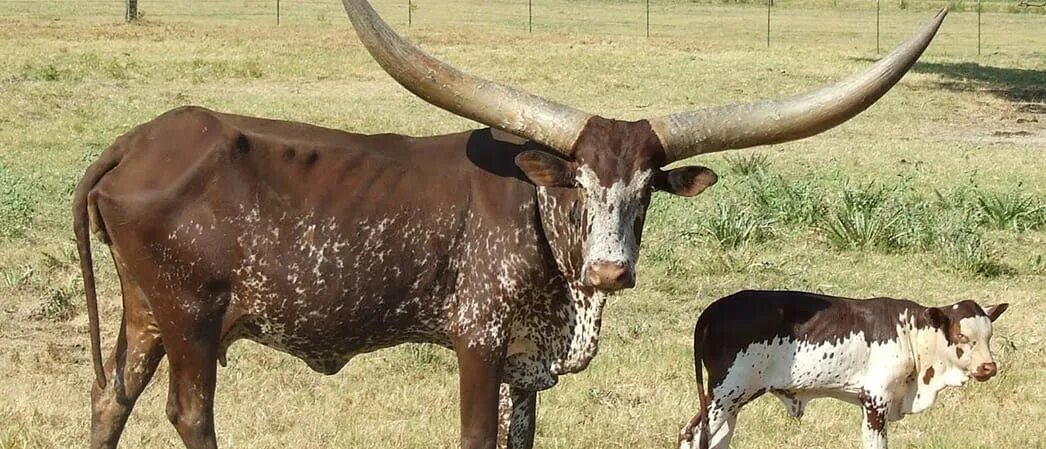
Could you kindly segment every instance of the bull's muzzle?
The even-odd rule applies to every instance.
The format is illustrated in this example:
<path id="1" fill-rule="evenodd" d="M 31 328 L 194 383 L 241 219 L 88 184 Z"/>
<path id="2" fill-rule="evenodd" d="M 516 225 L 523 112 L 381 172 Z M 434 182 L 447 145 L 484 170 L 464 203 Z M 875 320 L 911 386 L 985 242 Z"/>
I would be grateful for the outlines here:
<path id="1" fill-rule="evenodd" d="M 631 288 L 635 286 L 635 274 L 631 267 L 622 262 L 614 262 L 600 261 L 591 263 L 584 275 L 583 283 L 587 286 L 606 291 L 614 291 L 627 288 Z"/>
<path id="2" fill-rule="evenodd" d="M 996 363 L 992 362 L 987 362 L 989 363 L 984 363 L 979 366 L 973 375 L 973 376 L 977 381 L 982 382 L 987 381 L 997 373 L 997 367 Z"/>

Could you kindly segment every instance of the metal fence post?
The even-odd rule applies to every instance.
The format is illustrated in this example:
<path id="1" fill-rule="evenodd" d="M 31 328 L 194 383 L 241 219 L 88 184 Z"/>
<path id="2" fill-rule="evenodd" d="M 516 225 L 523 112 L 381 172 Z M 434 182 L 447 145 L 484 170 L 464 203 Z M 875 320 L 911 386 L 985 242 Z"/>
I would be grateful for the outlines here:
<path id="1" fill-rule="evenodd" d="M 138 8 L 138 0 L 126 0 L 125 15 L 125 22 L 131 22 L 135 20 L 139 17 Z"/>
<path id="2" fill-rule="evenodd" d="M 771 7 L 773 3 L 773 0 L 767 0 L 767 48 L 770 48 L 770 44 L 771 22 Z"/>
<path id="3" fill-rule="evenodd" d="M 278 26 L 280 23 L 280 14 L 281 10 L 280 5 L 280 0 L 276 0 L 276 21 Z"/>
<path id="4" fill-rule="evenodd" d="M 412 0 L 408 0 L 408 26 L 412 25 L 412 10 L 413 12 Z"/>
<path id="5" fill-rule="evenodd" d="M 533 29 L 533 8 L 532 6 L 533 0 L 528 0 L 528 32 L 532 33 Z"/>
<path id="6" fill-rule="evenodd" d="M 981 0 L 978 0 L 977 5 L 977 44 L 978 56 L 982 55 L 981 54 L 981 20 L 982 4 Z"/>

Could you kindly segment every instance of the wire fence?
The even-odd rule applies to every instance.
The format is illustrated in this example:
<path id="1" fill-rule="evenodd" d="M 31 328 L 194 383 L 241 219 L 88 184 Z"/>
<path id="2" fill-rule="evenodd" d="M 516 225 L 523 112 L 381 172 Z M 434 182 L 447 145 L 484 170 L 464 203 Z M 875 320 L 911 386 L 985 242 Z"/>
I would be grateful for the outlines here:
<path id="1" fill-rule="evenodd" d="M 907 17 L 927 15 L 911 13 L 948 7 L 953 13 L 970 17 L 961 20 L 965 38 L 980 51 L 985 34 L 991 34 L 996 47 L 1006 32 L 1010 14 L 1031 15 L 1046 27 L 1046 9 L 1024 0 L 769 0 L 713 1 L 703 2 L 684 0 L 375 0 L 371 1 L 386 20 L 396 26 L 445 28 L 457 26 L 505 28 L 530 32 L 570 32 L 593 35 L 671 36 L 700 34 L 711 25 L 738 34 L 739 39 L 759 39 L 769 46 L 809 29 L 817 29 L 819 24 L 804 25 L 803 11 L 814 9 L 839 12 L 833 19 L 845 32 L 862 34 L 869 42 L 873 33 L 876 50 L 883 46 L 881 34 L 892 31 L 894 25 L 905 21 L 903 30 L 909 30 Z M 137 15 L 146 22 L 213 22 L 289 26 L 344 26 L 347 22 L 340 2 L 334 0 L 0 0 L 0 20 L 83 20 L 101 22 L 124 21 L 128 3 L 137 3 Z M 825 21 L 824 14 L 809 15 L 811 21 Z M 991 16 L 989 20 L 982 19 L 982 13 Z M 777 22 L 775 17 L 788 18 Z"/>

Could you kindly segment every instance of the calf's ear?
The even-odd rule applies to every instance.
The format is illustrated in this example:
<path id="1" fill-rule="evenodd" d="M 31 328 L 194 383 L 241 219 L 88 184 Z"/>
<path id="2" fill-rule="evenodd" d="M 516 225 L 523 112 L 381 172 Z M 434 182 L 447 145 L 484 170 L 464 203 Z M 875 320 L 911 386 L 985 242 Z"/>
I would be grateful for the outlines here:
<path id="1" fill-rule="evenodd" d="M 934 307 L 930 307 L 924 310 L 924 318 L 929 322 L 931 326 L 938 329 L 947 330 L 950 323 L 950 320 L 946 314 L 940 308 Z"/>
<path id="2" fill-rule="evenodd" d="M 718 180 L 716 173 L 707 167 L 697 166 L 687 166 L 656 173 L 653 182 L 653 187 L 659 190 L 685 197 L 692 197 L 697 195 L 707 188 L 715 184 Z"/>
<path id="3" fill-rule="evenodd" d="M 576 164 L 545 152 L 534 150 L 527 150 L 515 156 L 515 163 L 534 184 L 545 187 L 576 187 Z"/>
<path id="4" fill-rule="evenodd" d="M 990 320 L 993 322 L 1009 307 L 1009 303 L 1000 303 L 1002 304 L 992 305 L 986 306 L 984 309 Z"/>

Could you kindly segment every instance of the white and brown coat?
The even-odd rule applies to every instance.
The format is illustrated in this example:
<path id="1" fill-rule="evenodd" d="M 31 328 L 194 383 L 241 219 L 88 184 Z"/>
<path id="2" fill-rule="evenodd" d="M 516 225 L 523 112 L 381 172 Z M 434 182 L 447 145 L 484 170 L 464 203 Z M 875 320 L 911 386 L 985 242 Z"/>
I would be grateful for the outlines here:
<path id="1" fill-rule="evenodd" d="M 745 404 L 769 392 L 781 400 L 793 417 L 802 417 L 806 403 L 815 398 L 831 397 L 861 406 L 864 411 L 863 449 L 886 449 L 886 423 L 931 407 L 941 389 L 963 385 L 970 376 L 982 381 L 994 376 L 997 368 L 990 351 L 993 321 L 1007 308 L 1007 303 L 983 308 L 971 300 L 943 307 L 924 307 L 910 301 L 887 298 L 859 300 L 792 291 L 743 291 L 716 301 L 700 315 L 694 332 L 695 366 L 703 407 L 680 433 L 680 449 L 727 448 L 736 428 L 738 412 Z M 708 369 L 707 396 L 703 380 L 702 365 Z"/>

